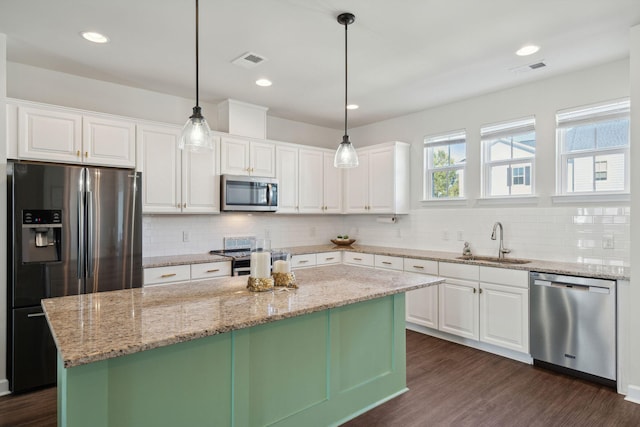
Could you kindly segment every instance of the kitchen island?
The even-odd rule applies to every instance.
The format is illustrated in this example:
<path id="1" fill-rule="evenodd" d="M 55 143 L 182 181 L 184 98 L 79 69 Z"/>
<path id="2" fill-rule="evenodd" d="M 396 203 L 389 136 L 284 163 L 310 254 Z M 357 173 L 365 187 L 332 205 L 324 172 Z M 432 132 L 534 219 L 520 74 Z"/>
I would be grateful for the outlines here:
<path id="1" fill-rule="evenodd" d="M 247 277 L 233 277 L 200 282 L 100 293 L 44 300 L 43 306 L 58 349 L 58 426 L 171 426 L 336 425 L 406 391 L 404 292 L 440 283 L 437 277 L 340 265 L 296 270 L 299 288 L 252 294 L 245 289 Z"/>

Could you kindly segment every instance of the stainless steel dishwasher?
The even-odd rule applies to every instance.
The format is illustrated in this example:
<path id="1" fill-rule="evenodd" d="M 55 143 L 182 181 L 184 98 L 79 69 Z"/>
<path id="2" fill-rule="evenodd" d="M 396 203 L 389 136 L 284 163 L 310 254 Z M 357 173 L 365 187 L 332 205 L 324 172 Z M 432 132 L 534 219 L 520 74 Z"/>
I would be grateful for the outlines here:
<path id="1" fill-rule="evenodd" d="M 608 280 L 530 272 L 530 349 L 535 365 L 556 369 L 583 377 L 614 387 L 616 383 L 616 281 Z"/>

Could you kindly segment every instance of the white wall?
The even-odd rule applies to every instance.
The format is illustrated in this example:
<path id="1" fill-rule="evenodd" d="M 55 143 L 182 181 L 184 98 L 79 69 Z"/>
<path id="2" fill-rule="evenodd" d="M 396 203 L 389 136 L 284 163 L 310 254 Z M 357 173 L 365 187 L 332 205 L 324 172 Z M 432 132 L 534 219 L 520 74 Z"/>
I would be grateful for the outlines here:
<path id="1" fill-rule="evenodd" d="M 315 146 L 327 148 L 336 148 L 342 139 L 342 131 L 313 125 L 293 121 L 275 117 L 267 116 L 267 134 L 268 138 L 273 140 L 291 142 L 299 144 Z"/>
<path id="2" fill-rule="evenodd" d="M 629 393 L 628 397 L 637 403 L 640 403 L 640 311 L 637 306 L 640 301 L 640 279 L 633 274 L 628 291 L 628 296 L 622 300 L 625 304 L 622 308 L 629 316 L 623 320 L 626 325 L 627 334 L 620 337 L 627 346 L 627 355 L 628 367 L 626 375 L 629 386 Z M 630 68 L 631 80 L 631 155 L 630 164 L 635 165 L 640 165 L 640 28 L 640 24 L 631 29 L 630 36 L 630 44 L 631 64 Z M 631 184 L 635 191 L 632 197 L 631 206 L 632 210 L 631 247 L 631 265 L 636 266 L 634 272 L 640 267 L 640 194 L 638 188 L 640 184 L 640 168 L 634 166 L 631 170 Z"/>
<path id="3" fill-rule="evenodd" d="M 6 296 L 7 298 L 7 270 L 6 272 L 7 250 L 6 234 L 7 226 L 6 207 L 7 203 L 6 198 L 6 129 L 6 120 L 0 120 L 0 234 L 0 395 L 5 394 L 8 390 L 8 383 L 6 379 L 6 361 L 7 303 Z M 6 96 L 6 35 L 0 32 L 0 118 L 6 117 L 6 108 L 4 100 Z"/>

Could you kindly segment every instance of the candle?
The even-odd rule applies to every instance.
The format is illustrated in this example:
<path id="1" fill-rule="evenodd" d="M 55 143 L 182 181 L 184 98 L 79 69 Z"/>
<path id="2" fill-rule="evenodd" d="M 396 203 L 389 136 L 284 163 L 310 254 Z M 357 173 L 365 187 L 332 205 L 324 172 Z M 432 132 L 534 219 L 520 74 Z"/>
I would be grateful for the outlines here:
<path id="1" fill-rule="evenodd" d="M 269 278 L 271 275 L 271 256 L 270 252 L 251 252 L 250 269 L 250 273 L 251 277 L 260 278 Z"/>
<path id="2" fill-rule="evenodd" d="M 290 264 L 288 261 L 280 260 L 275 260 L 273 264 L 273 273 L 289 273 L 290 271 Z"/>

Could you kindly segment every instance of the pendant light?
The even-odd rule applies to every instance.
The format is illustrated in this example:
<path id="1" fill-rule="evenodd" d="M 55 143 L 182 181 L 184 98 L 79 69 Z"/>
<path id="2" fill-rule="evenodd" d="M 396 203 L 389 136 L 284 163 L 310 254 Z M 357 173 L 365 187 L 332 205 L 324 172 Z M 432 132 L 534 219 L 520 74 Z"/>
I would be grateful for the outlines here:
<path id="1" fill-rule="evenodd" d="M 191 151 L 201 151 L 214 149 L 211 137 L 211 131 L 205 119 L 201 113 L 201 108 L 199 105 L 199 9 L 198 0 L 195 0 L 195 8 L 196 14 L 195 18 L 196 38 L 195 46 L 196 52 L 196 105 L 193 109 L 193 113 L 189 118 L 183 128 L 178 147 L 182 150 L 187 149 Z"/>
<path id="2" fill-rule="evenodd" d="M 347 27 L 354 22 L 355 16 L 350 13 L 342 13 L 337 18 L 338 23 L 344 25 L 345 31 L 345 97 L 344 110 L 345 116 L 344 125 L 345 129 L 343 139 L 336 152 L 334 159 L 334 166 L 338 168 L 350 168 L 357 167 L 359 163 L 357 154 L 353 145 L 350 141 L 347 131 L 348 117 L 348 78 L 347 55 Z"/>

